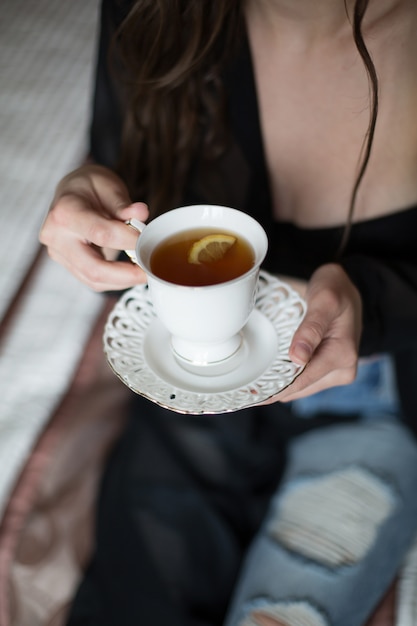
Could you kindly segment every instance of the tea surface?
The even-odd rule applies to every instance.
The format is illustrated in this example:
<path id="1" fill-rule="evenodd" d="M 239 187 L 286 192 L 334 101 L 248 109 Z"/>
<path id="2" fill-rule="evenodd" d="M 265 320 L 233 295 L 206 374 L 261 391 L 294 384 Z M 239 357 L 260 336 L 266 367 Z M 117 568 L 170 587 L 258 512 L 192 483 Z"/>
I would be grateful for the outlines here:
<path id="1" fill-rule="evenodd" d="M 150 266 L 153 273 L 160 278 L 169 282 L 189 286 L 206 286 L 232 280 L 245 273 L 254 266 L 255 258 L 253 249 L 247 240 L 229 231 L 210 228 L 203 228 L 184 231 L 167 238 L 157 245 L 151 255 Z M 227 251 L 221 259 L 198 263 L 189 263 L 188 256 L 194 243 L 209 235 L 214 235 L 220 233 L 236 236 L 236 241 Z"/>

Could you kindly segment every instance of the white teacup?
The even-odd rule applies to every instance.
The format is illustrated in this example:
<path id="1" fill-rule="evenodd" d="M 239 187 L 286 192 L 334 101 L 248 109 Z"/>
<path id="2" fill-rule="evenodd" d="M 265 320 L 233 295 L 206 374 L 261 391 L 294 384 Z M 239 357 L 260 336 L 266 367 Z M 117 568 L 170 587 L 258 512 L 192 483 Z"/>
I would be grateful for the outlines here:
<path id="1" fill-rule="evenodd" d="M 177 361 L 186 369 L 203 374 L 222 373 L 234 368 L 242 341 L 241 331 L 253 310 L 260 266 L 266 255 L 268 244 L 266 233 L 259 223 L 247 214 L 232 208 L 214 205 L 194 205 L 171 210 L 146 224 L 133 219 L 127 222 L 140 232 L 135 251 L 125 251 L 147 274 L 151 300 L 156 314 L 171 336 L 171 345 Z M 151 257 L 155 247 L 167 238 L 182 231 L 206 228 L 219 232 L 231 232 L 247 241 L 253 249 L 254 260 L 251 269 L 234 279 L 206 286 L 186 286 L 161 279 L 151 270 Z"/>

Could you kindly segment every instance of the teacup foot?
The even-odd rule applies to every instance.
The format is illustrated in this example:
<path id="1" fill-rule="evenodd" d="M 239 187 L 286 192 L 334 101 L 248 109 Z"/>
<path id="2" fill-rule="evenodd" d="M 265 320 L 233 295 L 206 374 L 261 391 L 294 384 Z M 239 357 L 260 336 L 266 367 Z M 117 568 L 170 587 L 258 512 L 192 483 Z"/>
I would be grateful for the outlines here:
<path id="1" fill-rule="evenodd" d="M 185 370 L 191 373 L 202 376 L 220 376 L 228 373 L 240 366 L 245 357 L 246 352 L 242 334 L 238 333 L 235 337 L 224 344 L 223 349 L 219 350 L 212 346 L 197 350 L 195 345 L 193 355 L 189 354 L 187 357 L 176 349 L 175 339 L 172 340 L 172 348 L 174 357 L 180 366 Z M 228 347 L 227 351 L 224 350 L 226 343 Z M 230 350 L 231 346 L 233 349 L 232 353 Z"/>

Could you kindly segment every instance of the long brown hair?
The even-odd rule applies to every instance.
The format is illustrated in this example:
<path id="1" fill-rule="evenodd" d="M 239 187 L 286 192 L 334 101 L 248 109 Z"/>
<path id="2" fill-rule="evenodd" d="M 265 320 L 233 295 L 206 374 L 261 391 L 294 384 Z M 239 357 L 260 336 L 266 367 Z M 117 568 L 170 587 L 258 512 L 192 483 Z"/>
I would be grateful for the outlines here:
<path id="1" fill-rule="evenodd" d="M 354 9 L 352 27 L 354 40 L 358 51 L 363 61 L 368 77 L 370 96 L 370 113 L 368 127 L 361 150 L 358 170 L 351 194 L 347 220 L 337 256 L 341 256 L 346 246 L 349 236 L 359 188 L 365 174 L 369 161 L 373 144 L 379 105 L 379 87 L 377 74 L 374 64 L 364 41 L 362 31 L 362 23 L 370 0 L 356 0 Z M 344 0 L 347 12 L 346 1 Z"/>
<path id="2" fill-rule="evenodd" d="M 147 200 L 154 215 L 173 207 L 180 198 L 195 157 L 213 159 L 225 149 L 225 101 L 221 78 L 221 72 L 226 56 L 238 45 L 243 20 L 241 0 L 138 0 L 119 29 L 116 42 L 124 63 L 127 107 L 122 142 L 122 154 L 120 168 L 132 192 L 136 197 Z M 358 170 L 352 190 L 347 221 L 341 248 L 345 245 L 348 237 L 358 192 L 370 158 L 378 110 L 378 82 L 375 68 L 363 38 L 362 24 L 369 0 L 356 0 L 352 20 L 353 38 L 368 75 L 370 87 L 370 121 L 360 154 Z"/>
<path id="3" fill-rule="evenodd" d="M 219 155 L 224 148 L 225 102 L 220 75 L 225 58 L 237 41 L 241 20 L 240 1 L 234 0 L 138 0 L 118 32 L 117 47 L 127 72 L 125 78 L 127 106 L 122 139 L 122 154 L 120 168 L 132 192 L 137 197 L 148 201 L 153 215 L 173 207 L 180 198 L 195 157 L 211 159 Z"/>

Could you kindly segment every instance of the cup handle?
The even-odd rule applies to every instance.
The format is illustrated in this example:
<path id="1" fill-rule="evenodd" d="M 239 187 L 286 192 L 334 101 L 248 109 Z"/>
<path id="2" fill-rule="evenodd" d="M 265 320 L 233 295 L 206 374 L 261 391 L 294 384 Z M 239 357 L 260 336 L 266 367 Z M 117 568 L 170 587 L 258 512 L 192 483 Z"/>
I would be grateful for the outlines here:
<path id="1" fill-rule="evenodd" d="M 125 223 L 130 226 L 134 229 L 140 234 L 144 229 L 146 226 L 146 224 L 134 218 L 128 219 Z M 137 258 L 135 250 L 124 250 L 127 255 L 131 260 L 133 262 L 138 265 L 139 264 Z"/>

